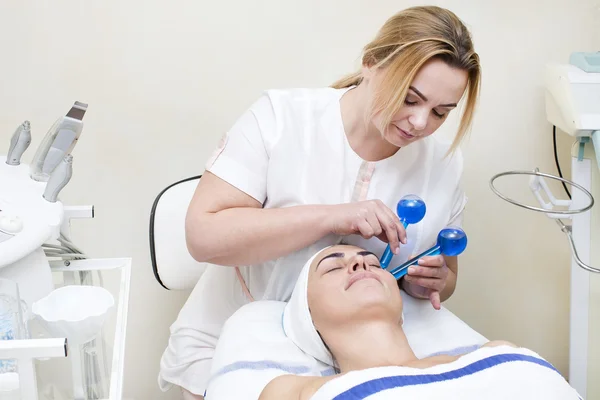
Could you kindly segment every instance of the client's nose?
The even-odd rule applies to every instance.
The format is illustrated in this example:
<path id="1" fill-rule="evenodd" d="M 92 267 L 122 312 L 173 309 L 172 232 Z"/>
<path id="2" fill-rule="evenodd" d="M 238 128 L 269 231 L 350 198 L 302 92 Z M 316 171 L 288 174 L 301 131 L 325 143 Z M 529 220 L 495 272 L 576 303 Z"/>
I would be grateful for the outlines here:
<path id="1" fill-rule="evenodd" d="M 355 272 L 359 270 L 367 270 L 368 266 L 365 262 L 364 257 L 360 255 L 355 255 L 350 259 L 348 264 L 349 270 L 349 272 Z"/>

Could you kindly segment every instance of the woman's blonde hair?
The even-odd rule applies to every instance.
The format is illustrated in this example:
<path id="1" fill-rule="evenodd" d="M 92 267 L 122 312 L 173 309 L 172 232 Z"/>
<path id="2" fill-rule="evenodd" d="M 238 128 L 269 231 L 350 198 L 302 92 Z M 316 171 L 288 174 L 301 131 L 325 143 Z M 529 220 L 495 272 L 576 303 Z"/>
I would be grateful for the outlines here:
<path id="1" fill-rule="evenodd" d="M 393 117 L 403 105 L 410 86 L 420 68 L 428 61 L 436 57 L 451 67 L 465 70 L 468 75 L 468 83 L 465 107 L 456 136 L 449 152 L 456 150 L 472 123 L 480 88 L 481 72 L 479 56 L 474 50 L 472 40 L 469 32 L 461 20 L 451 11 L 435 6 L 419 6 L 406 9 L 389 18 L 372 41 L 363 48 L 362 65 L 377 68 L 386 67 L 383 83 L 376 94 L 370 111 L 371 116 L 381 113 L 383 126 L 389 126 Z M 339 89 L 359 85 L 362 80 L 362 75 L 359 71 L 344 77 L 331 86 Z"/>

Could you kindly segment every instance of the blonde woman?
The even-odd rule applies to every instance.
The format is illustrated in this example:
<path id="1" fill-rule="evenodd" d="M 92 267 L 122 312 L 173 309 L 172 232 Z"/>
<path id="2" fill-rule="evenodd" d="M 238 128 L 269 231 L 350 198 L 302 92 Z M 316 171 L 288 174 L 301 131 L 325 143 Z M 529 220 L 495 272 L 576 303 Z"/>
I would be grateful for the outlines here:
<path id="1" fill-rule="evenodd" d="M 480 87 L 480 63 L 467 28 L 452 11 L 437 7 L 414 7 L 402 11 L 390 18 L 363 51 L 361 69 L 326 88 L 271 90 L 264 92 L 227 132 L 207 165 L 188 210 L 186 225 L 187 246 L 196 260 L 213 264 L 204 273 L 171 329 L 169 344 L 162 358 L 159 382 L 164 391 L 174 384 L 199 397 L 204 393 L 213 354 L 223 322 L 241 306 L 252 299 L 288 300 L 301 268 L 316 250 L 343 240 L 381 255 L 388 243 L 394 254 L 390 266 L 398 265 L 411 255 L 434 244 L 439 230 L 450 224 L 460 226 L 466 197 L 460 186 L 462 159 L 458 146 L 471 125 Z M 430 300 L 435 309 L 454 292 L 459 262 L 455 257 L 425 257 L 398 285 L 410 295 Z M 422 222 L 404 229 L 395 212 L 395 204 L 408 193 L 420 196 L 427 203 L 427 213 Z M 462 100 L 464 106 L 455 140 L 449 144 L 432 136 Z"/>

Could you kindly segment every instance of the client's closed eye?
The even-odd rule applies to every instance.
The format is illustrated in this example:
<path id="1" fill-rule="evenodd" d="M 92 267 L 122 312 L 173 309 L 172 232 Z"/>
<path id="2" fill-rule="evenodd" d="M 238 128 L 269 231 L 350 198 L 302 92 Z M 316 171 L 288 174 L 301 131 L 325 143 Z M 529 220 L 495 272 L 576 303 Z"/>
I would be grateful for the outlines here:
<path id="1" fill-rule="evenodd" d="M 381 268 L 381 266 L 379 258 L 374 255 L 370 255 L 365 258 L 369 259 L 367 260 L 367 264 L 372 267 Z"/>
<path id="2" fill-rule="evenodd" d="M 338 270 L 343 268 L 343 266 L 338 266 L 340 265 L 336 266 L 335 266 L 331 268 L 329 268 L 323 273 L 326 274 L 335 270 Z"/>

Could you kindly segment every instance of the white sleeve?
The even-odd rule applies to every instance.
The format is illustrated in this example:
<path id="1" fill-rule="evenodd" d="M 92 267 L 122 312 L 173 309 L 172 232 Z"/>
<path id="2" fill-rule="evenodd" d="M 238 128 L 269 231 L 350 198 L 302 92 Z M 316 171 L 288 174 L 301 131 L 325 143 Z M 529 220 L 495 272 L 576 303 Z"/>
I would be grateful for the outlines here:
<path id="1" fill-rule="evenodd" d="M 468 199 L 462 187 L 463 161 L 462 151 L 457 148 L 456 161 L 456 182 L 454 192 L 452 195 L 452 208 L 450 217 L 447 225 L 462 228 L 464 220 L 464 212 Z"/>
<path id="2" fill-rule="evenodd" d="M 453 226 L 462 228 L 464 215 L 464 212 L 468 199 L 465 193 L 459 185 L 456 189 L 453 195 L 453 202 L 451 214 L 450 218 L 447 224 L 449 226 Z"/>
<path id="3" fill-rule="evenodd" d="M 257 200 L 262 204 L 266 199 L 267 190 L 266 186 L 269 155 L 266 138 L 274 137 L 276 128 L 273 106 L 268 96 L 264 94 L 237 120 L 229 131 L 225 133 L 213 154 L 206 164 L 206 170 L 212 173 Z"/>

